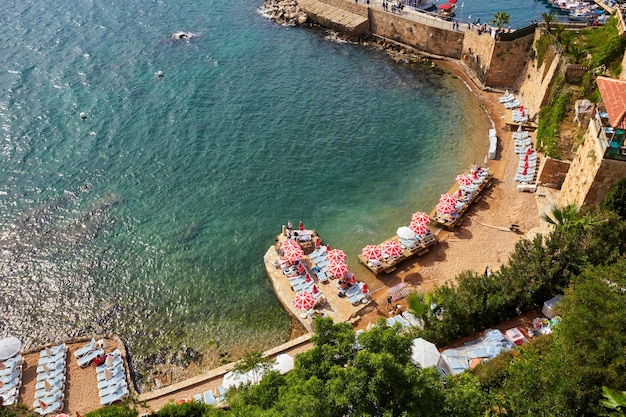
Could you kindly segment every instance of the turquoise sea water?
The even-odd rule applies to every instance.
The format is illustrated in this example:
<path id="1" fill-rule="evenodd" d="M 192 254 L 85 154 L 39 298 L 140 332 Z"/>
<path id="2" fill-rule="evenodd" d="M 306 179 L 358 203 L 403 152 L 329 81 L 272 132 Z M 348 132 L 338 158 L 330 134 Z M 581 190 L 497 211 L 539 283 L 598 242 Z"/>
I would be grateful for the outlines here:
<path id="1" fill-rule="evenodd" d="M 0 4 L 0 89 L 1 152 L 0 191 L 0 297 L 4 313 L 0 317 L 0 335 L 19 335 L 28 347 L 56 338 L 102 331 L 118 332 L 127 343 L 140 374 L 183 345 L 226 354 L 238 345 L 261 350 L 286 341 L 290 320 L 273 293 L 263 270 L 262 256 L 288 218 L 314 228 L 335 247 L 346 249 L 352 266 L 362 246 L 387 238 L 415 210 L 430 210 L 458 172 L 486 155 L 488 119 L 472 101 L 471 92 L 457 79 L 419 66 L 399 65 L 373 49 L 328 41 L 323 32 L 273 25 L 258 12 L 261 2 L 228 1 L 36 0 Z M 176 31 L 193 32 L 193 39 L 173 42 L 169 36 Z"/>

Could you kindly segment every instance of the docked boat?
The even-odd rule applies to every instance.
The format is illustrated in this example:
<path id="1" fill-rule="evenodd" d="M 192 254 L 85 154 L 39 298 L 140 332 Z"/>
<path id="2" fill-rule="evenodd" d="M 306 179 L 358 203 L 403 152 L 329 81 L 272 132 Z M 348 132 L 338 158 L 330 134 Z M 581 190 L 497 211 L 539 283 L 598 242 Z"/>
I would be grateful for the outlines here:
<path id="1" fill-rule="evenodd" d="M 435 7 L 438 1 L 439 0 L 415 0 L 410 2 L 410 6 L 411 4 L 415 9 L 420 10 L 429 10 Z"/>
<path id="2" fill-rule="evenodd" d="M 443 4 L 438 5 L 438 15 L 443 18 L 446 19 L 450 18 L 455 16 L 456 4 L 454 3 L 447 3 Z"/>

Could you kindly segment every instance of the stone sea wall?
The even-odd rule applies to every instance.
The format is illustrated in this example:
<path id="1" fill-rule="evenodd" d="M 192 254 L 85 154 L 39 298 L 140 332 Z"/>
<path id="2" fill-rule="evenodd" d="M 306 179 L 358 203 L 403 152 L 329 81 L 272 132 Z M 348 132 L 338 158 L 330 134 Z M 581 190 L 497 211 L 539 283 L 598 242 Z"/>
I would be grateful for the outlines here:
<path id="1" fill-rule="evenodd" d="M 270 20 L 282 25 L 297 26 L 301 26 L 308 22 L 308 16 L 299 6 L 297 0 L 266 0 L 262 8 L 263 12 L 268 16 Z"/>

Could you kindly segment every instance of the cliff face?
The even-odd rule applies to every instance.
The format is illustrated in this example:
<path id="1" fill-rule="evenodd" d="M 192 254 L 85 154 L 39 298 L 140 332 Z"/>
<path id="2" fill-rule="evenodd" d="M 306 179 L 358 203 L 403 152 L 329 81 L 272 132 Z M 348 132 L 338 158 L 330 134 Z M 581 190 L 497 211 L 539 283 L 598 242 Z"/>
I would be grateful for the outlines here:
<path id="1" fill-rule="evenodd" d="M 560 64 L 561 56 L 554 49 L 550 49 L 546 52 L 541 66 L 537 68 L 537 58 L 532 58 L 527 62 L 519 90 L 519 95 L 521 98 L 521 102 L 530 113 L 531 120 L 536 116 L 543 105 L 547 104 L 549 87 L 556 74 Z M 535 36 L 535 40 L 539 37 L 539 31 Z"/>

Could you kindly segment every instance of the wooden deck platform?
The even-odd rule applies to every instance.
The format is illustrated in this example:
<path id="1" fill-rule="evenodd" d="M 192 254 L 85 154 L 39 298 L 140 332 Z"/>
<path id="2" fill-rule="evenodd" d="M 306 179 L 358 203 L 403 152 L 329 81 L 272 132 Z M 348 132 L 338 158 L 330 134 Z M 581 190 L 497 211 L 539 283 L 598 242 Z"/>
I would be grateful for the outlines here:
<path id="1" fill-rule="evenodd" d="M 481 184 L 478 188 L 473 198 L 467 202 L 460 212 L 457 212 L 457 217 L 452 221 L 451 221 L 440 216 L 435 212 L 435 208 L 430 214 L 431 220 L 447 230 L 452 231 L 457 226 L 461 224 L 463 216 L 473 204 L 481 200 L 483 191 L 491 187 L 493 176 L 494 175 L 490 173 Z M 460 187 L 456 182 L 448 192 L 449 194 L 454 195 L 457 193 Z"/>
<path id="2" fill-rule="evenodd" d="M 346 322 L 359 316 L 360 312 L 370 304 L 371 300 L 369 296 L 357 305 L 352 305 L 347 298 L 339 298 L 338 289 L 333 280 L 329 279 L 325 282 L 321 282 L 313 270 L 315 264 L 307 255 L 301 261 L 306 271 L 313 280 L 319 290 L 327 301 L 311 309 L 313 314 L 332 318 L 334 322 Z M 276 295 L 287 311 L 301 323 L 308 332 L 313 332 L 313 326 L 312 317 L 302 310 L 298 309 L 293 305 L 292 300 L 296 293 L 292 288 L 288 278 L 283 273 L 278 264 L 280 257 L 276 249 L 278 244 L 287 238 L 279 234 L 275 245 L 270 246 L 264 256 L 264 263 L 267 274 Z"/>
<path id="3" fill-rule="evenodd" d="M 398 264 L 410 258 L 423 255 L 429 251 L 431 246 L 437 242 L 435 235 L 429 234 L 427 239 L 412 250 L 410 250 L 403 246 L 403 253 L 398 257 L 388 260 L 381 261 L 381 265 L 378 267 L 372 264 L 361 254 L 358 255 L 359 262 L 369 269 L 376 276 L 381 273 L 387 274 L 393 272 L 396 268 Z M 397 235 L 387 240 L 393 240 L 399 242 Z M 382 246 L 381 242 L 378 246 Z"/>

